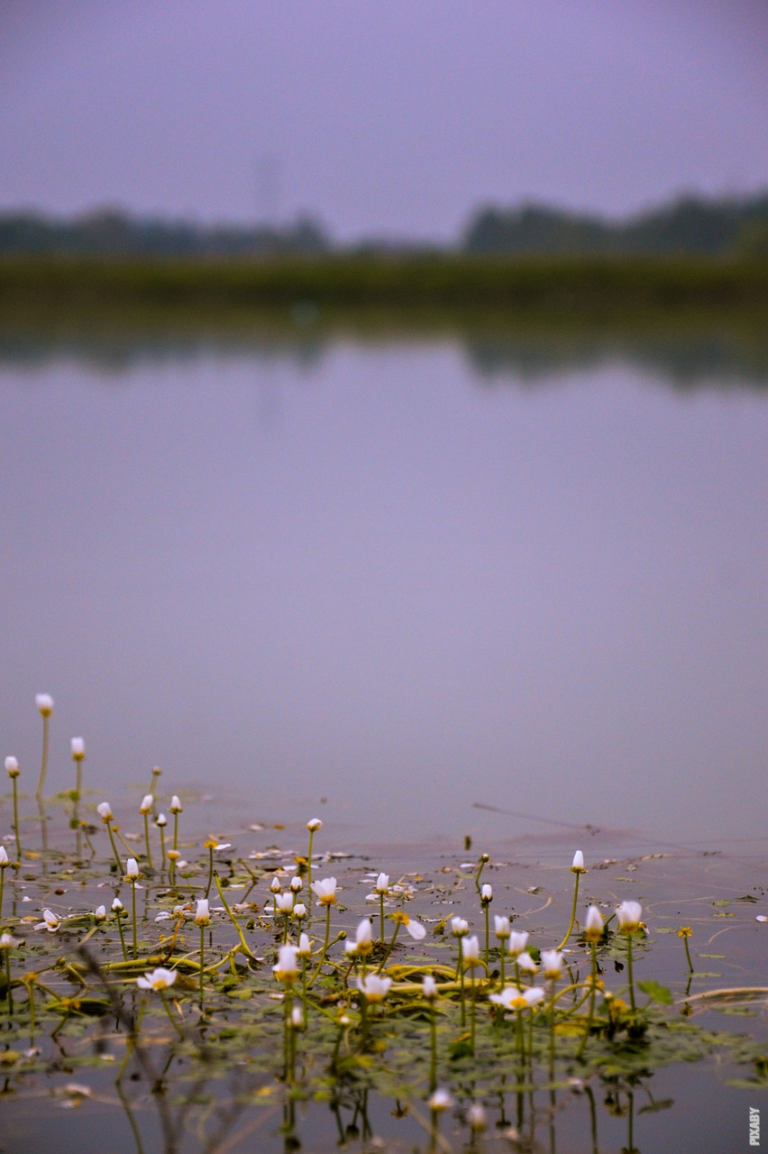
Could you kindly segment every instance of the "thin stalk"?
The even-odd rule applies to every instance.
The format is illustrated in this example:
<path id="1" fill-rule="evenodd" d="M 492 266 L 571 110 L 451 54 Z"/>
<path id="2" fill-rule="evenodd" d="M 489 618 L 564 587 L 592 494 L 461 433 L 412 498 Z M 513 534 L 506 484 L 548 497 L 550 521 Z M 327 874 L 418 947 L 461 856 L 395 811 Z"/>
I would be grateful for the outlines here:
<path id="1" fill-rule="evenodd" d="M 173 813 L 174 821 L 173 846 L 172 847 L 175 852 L 178 847 L 178 811 Z"/>
<path id="2" fill-rule="evenodd" d="M 331 908 L 330 904 L 326 904 L 326 921 L 324 938 L 324 942 L 318 964 L 311 978 L 308 983 L 308 989 L 313 984 L 321 969 L 324 962 L 329 943 Z"/>
<path id="3" fill-rule="evenodd" d="M 22 854 L 22 850 L 19 831 L 18 802 L 17 779 L 15 776 L 12 780 L 13 798 L 14 828 L 16 843 L 17 856 L 20 862 Z"/>
<path id="4" fill-rule="evenodd" d="M 376 972 L 380 973 L 386 964 L 392 952 L 397 939 L 401 923 L 397 920 L 395 923 L 395 929 L 388 948 L 384 957 L 378 967 Z"/>
<path id="5" fill-rule="evenodd" d="M 383 944 L 385 939 L 384 926 L 384 894 L 380 892 L 379 899 L 380 925 L 380 939 Z"/>
<path id="6" fill-rule="evenodd" d="M 204 993 L 203 989 L 204 979 L 205 951 L 205 927 L 202 923 L 200 926 L 200 968 L 199 979 L 200 1009 L 202 1015 L 204 1008 Z"/>
<path id="7" fill-rule="evenodd" d="M 593 1022 L 597 975 L 597 943 L 591 942 L 591 987 L 589 1001 L 589 1010 L 587 1023 L 585 1033 L 581 1043 L 576 1058 L 581 1059 L 590 1036 Z"/>
<path id="8" fill-rule="evenodd" d="M 242 928 L 234 916 L 227 902 L 222 889 L 218 875 L 215 873 L 214 878 L 218 893 L 226 912 L 230 919 L 238 935 L 242 952 L 251 960 L 256 960 L 245 939 Z"/>
<path id="9" fill-rule="evenodd" d="M 36 1028 L 36 1019 L 34 993 L 34 980 L 30 979 L 25 982 L 27 988 L 30 1019 L 30 1042 L 34 1043 L 34 1036 Z"/>
<path id="10" fill-rule="evenodd" d="M 165 836 L 164 831 L 164 825 L 159 826 L 160 833 L 161 855 L 161 874 L 164 873 L 166 860 Z"/>
<path id="11" fill-rule="evenodd" d="M 145 813 L 144 815 L 145 839 L 148 865 L 150 869 L 154 869 L 152 860 L 150 840 L 149 829 L 149 815 Z"/>
<path id="12" fill-rule="evenodd" d="M 183 1041 L 185 1036 L 183 1031 L 174 1017 L 163 990 L 160 990 L 160 995 L 167 1014 L 174 1028 Z"/>
<path id="13" fill-rule="evenodd" d="M 42 797 L 47 771 L 49 747 L 49 716 L 43 716 L 43 740 L 40 773 L 35 795 L 38 801 Z"/>
<path id="14" fill-rule="evenodd" d="M 110 820 L 106 823 L 115 860 L 117 865 L 118 873 L 122 875 L 122 865 L 115 842 L 111 822 Z"/>
<path id="15" fill-rule="evenodd" d="M 307 859 L 307 867 L 308 889 L 311 894 L 312 878 L 312 852 L 314 833 L 314 829 L 309 831 L 309 837 Z M 311 901 L 310 903 L 310 909 L 311 907 Z"/>
<path id="16" fill-rule="evenodd" d="M 475 1052 L 476 1000 L 476 988 L 477 984 L 475 974 L 473 969 L 471 976 L 471 1048 L 473 1056 Z"/>
<path id="17" fill-rule="evenodd" d="M 556 981 L 552 979 L 551 984 L 550 1015 L 549 1060 L 550 1066 L 550 1081 L 552 1081 L 554 1074 L 555 1052 L 555 1003 Z"/>
<path id="18" fill-rule="evenodd" d="M 114 910 L 122 949 L 124 961 L 129 961 L 128 957 L 124 934 L 122 923 L 121 910 Z"/>
<path id="19" fill-rule="evenodd" d="M 567 930 L 561 942 L 556 948 L 559 951 L 563 949 L 569 940 L 575 922 L 579 887 L 580 871 L 575 871 L 575 879 L 574 894 L 570 920 Z"/>
<path id="20" fill-rule="evenodd" d="M 10 958 L 10 949 L 4 949 L 5 959 L 5 964 L 6 976 L 7 990 L 8 1012 L 9 1016 L 12 1015 L 12 998 L 11 981 Z"/>
<path id="21" fill-rule="evenodd" d="M 683 939 L 686 956 L 690 972 L 693 973 L 694 969 L 689 949 L 688 940 L 687 935 Z M 1 908 L 1 901 L 0 906 Z"/>
<path id="22" fill-rule="evenodd" d="M 0 866 L 0 920 L 2 920 L 2 910 L 4 891 L 5 867 Z"/>
<path id="23" fill-rule="evenodd" d="M 208 879 L 205 894 L 205 898 L 208 899 L 212 885 L 214 866 L 214 847 L 209 845 L 209 866 Z"/>
<path id="24" fill-rule="evenodd" d="M 136 885 L 135 881 L 131 881 L 132 903 L 132 941 L 133 959 L 136 960 L 138 956 L 137 935 L 136 899 Z"/>
<path id="25" fill-rule="evenodd" d="M 503 939 L 500 944 L 500 948 L 499 952 L 500 956 L 500 989 L 503 990 L 505 982 L 505 965 L 506 953 L 505 942 Z"/>
<path id="26" fill-rule="evenodd" d="M 489 902 L 484 902 L 485 926 L 485 954 L 484 952 L 486 967 L 488 969 L 490 964 L 489 957 Z"/>
<path id="27" fill-rule="evenodd" d="M 463 1029 L 466 1024 L 465 987 L 465 981 L 463 957 L 463 937 L 458 937 L 458 964 L 460 985 L 461 1007 L 461 1025 Z"/>
<path id="28" fill-rule="evenodd" d="M 630 995 L 630 1003 L 633 1014 L 636 1014 L 636 1007 L 634 987 L 633 974 L 632 943 L 632 934 L 627 934 L 627 964 Z"/>
<path id="29" fill-rule="evenodd" d="M 431 1048 L 430 1061 L 430 1093 L 434 1092 L 437 1086 L 437 1016 L 435 1002 L 433 998 L 431 1001 L 430 1026 L 430 1044 Z"/>

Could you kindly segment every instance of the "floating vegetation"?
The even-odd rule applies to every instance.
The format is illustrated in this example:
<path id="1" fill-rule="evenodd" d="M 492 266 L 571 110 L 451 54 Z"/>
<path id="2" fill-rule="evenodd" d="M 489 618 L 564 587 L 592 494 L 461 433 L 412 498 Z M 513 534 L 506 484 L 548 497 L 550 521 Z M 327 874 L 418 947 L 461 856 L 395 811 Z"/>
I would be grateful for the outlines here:
<path id="1" fill-rule="evenodd" d="M 300 1112 L 310 1106 L 332 1111 L 341 1143 L 374 1138 L 368 1111 L 373 1100 L 388 1099 L 393 1118 L 409 1120 L 408 1148 L 451 1149 L 455 1135 L 474 1144 L 491 1125 L 517 1149 L 536 1149 L 536 1126 L 552 1127 L 565 1102 L 579 1098 L 588 1109 L 593 1149 L 597 1149 L 596 1093 L 627 1122 L 624 1150 L 635 1151 L 635 1096 L 648 1097 L 638 1113 L 668 1108 L 647 1089 L 655 1070 L 712 1056 L 733 1067 L 739 1085 L 768 1088 L 768 1052 L 763 1042 L 694 1021 L 703 1009 L 750 1015 L 768 996 L 763 984 L 691 991 L 697 975 L 690 949 L 692 926 L 659 926 L 681 938 L 679 991 L 653 977 L 655 937 L 637 900 L 616 897 L 579 850 L 573 858 L 574 890 L 567 924 L 531 923 L 530 914 L 514 908 L 522 895 L 547 914 L 550 904 L 535 897 L 541 886 L 520 886 L 514 865 L 481 858 L 393 876 L 349 855 L 325 851 L 320 818 L 310 819 L 301 848 L 243 849 L 213 836 L 193 837 L 178 795 L 171 796 L 172 838 L 154 792 L 145 794 L 132 815 L 141 833 L 125 833 L 108 800 L 83 802 L 84 740 L 74 739 L 77 788 L 47 801 L 64 820 L 55 848 L 48 845 L 46 799 L 40 793 L 41 848 L 32 848 L 37 817 L 27 816 L 21 841 L 18 759 L 6 758 L 13 807 L 0 850 L 0 1067 L 5 1095 L 22 1095 L 43 1076 L 52 1079 L 55 1103 L 82 1107 L 108 1082 L 111 1102 L 125 1110 L 138 1151 L 143 1145 L 133 1110 L 151 1100 L 158 1109 L 165 1151 L 178 1150 L 194 1117 L 194 1149 L 244 1150 L 262 1125 L 294 1149 L 300 1144 Z M 37 790 L 45 779 L 52 700 L 45 696 L 43 761 Z M 150 788 L 157 791 L 161 770 L 154 768 Z M 579 883 L 593 891 L 579 903 Z"/>

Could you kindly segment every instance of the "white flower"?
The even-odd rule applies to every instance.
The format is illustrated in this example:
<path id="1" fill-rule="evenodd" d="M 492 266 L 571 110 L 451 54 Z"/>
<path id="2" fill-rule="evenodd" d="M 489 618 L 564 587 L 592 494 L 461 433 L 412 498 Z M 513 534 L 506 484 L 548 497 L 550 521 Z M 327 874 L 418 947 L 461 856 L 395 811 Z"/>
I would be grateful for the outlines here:
<path id="1" fill-rule="evenodd" d="M 51 910 L 47 908 L 43 910 L 43 921 L 35 925 L 36 930 L 45 929 L 52 933 L 56 932 L 59 928 L 60 924 L 60 919 Z"/>
<path id="2" fill-rule="evenodd" d="M 575 852 L 571 868 L 571 871 L 577 873 L 585 872 L 584 859 L 583 853 L 580 850 Z"/>
<path id="3" fill-rule="evenodd" d="M 588 942 L 596 942 L 601 940 L 604 930 L 604 921 L 600 909 L 595 905 L 591 905 L 588 910 L 585 925 L 585 936 Z"/>
<path id="4" fill-rule="evenodd" d="M 307 912 L 306 905 L 303 903 L 296 903 L 293 908 L 292 913 L 294 918 L 300 920 L 306 916 Z"/>
<path id="5" fill-rule="evenodd" d="M 335 904 L 336 898 L 337 881 L 335 877 L 329 877 L 312 883 L 312 889 L 320 904 L 329 905 Z"/>
<path id="6" fill-rule="evenodd" d="M 451 934 L 456 937 L 462 937 L 466 935 L 469 929 L 468 922 L 464 919 L 460 917 L 453 917 L 451 920 Z"/>
<path id="7" fill-rule="evenodd" d="M 74 760 L 83 760 L 85 756 L 85 745 L 83 737 L 73 737 L 71 740 L 71 753 Z"/>
<path id="8" fill-rule="evenodd" d="M 101 803 L 97 806 L 97 811 L 103 822 L 108 823 L 113 819 L 113 812 L 109 803 L 105 801 Z"/>
<path id="9" fill-rule="evenodd" d="M 95 909 L 94 913 L 94 917 L 97 922 L 102 922 L 107 918 L 106 909 L 104 905 L 100 905 Z"/>
<path id="10" fill-rule="evenodd" d="M 320 818 L 314 818 L 307 822 L 306 827 L 309 831 L 313 833 L 317 831 L 322 827 L 322 822 Z"/>
<path id="11" fill-rule="evenodd" d="M 471 1129 L 478 1132 L 484 1130 L 487 1124 L 486 1112 L 484 1106 L 480 1103 L 474 1103 L 467 1109 L 467 1120 Z"/>
<path id="12" fill-rule="evenodd" d="M 161 827 L 165 827 L 167 824 L 167 819 L 165 813 L 160 813 L 157 817 L 155 822 L 156 826 Z"/>
<path id="13" fill-rule="evenodd" d="M 221 851 L 226 850 L 232 848 L 232 843 L 226 842 L 218 843 L 214 846 L 215 851 Z"/>
<path id="14" fill-rule="evenodd" d="M 521 971 L 531 973 L 537 973 L 538 967 L 528 952 L 523 952 L 517 956 L 517 965 Z"/>
<path id="15" fill-rule="evenodd" d="M 364 954 L 369 952 L 372 948 L 373 942 L 372 928 L 371 921 L 367 918 L 361 920 L 357 927 L 356 934 L 356 946 L 359 951 Z"/>
<path id="16" fill-rule="evenodd" d="M 194 919 L 195 923 L 200 926 L 208 925 L 211 921 L 209 903 L 208 899 L 203 898 L 197 900 L 196 912 Z"/>
<path id="17" fill-rule="evenodd" d="M 305 958 L 311 957 L 311 944 L 308 936 L 305 932 L 301 932 L 299 939 L 299 943 L 296 951 L 298 957 Z"/>
<path id="18" fill-rule="evenodd" d="M 391 979 L 386 977 L 381 977 L 377 974 L 373 973 L 368 975 L 363 979 L 358 978 L 357 983 L 359 990 L 367 1002 L 379 1002 L 383 1001 L 387 994 L 391 985 Z"/>
<path id="19" fill-rule="evenodd" d="M 177 795 L 173 795 L 171 801 L 169 809 L 172 814 L 182 813 L 183 807 L 179 798 Z"/>
<path id="20" fill-rule="evenodd" d="M 9 864 L 9 858 L 4 846 L 0 846 L 0 868 L 6 868 Z"/>
<path id="21" fill-rule="evenodd" d="M 150 814 L 152 810 L 154 802 L 154 798 L 151 794 L 147 794 L 143 798 L 139 809 L 139 813 L 145 815 Z"/>
<path id="22" fill-rule="evenodd" d="M 410 917 L 409 919 L 405 924 L 405 928 L 407 932 L 414 940 L 419 941 L 423 940 L 426 935 L 426 929 L 421 923 Z"/>
<path id="23" fill-rule="evenodd" d="M 177 972 L 160 967 L 152 971 L 148 972 L 142 977 L 136 979 L 137 986 L 142 989 L 160 991 L 173 985 L 177 978 Z"/>
<path id="24" fill-rule="evenodd" d="M 429 975 L 424 975 L 422 986 L 424 998 L 431 1000 L 437 997 L 438 989 L 437 984 L 433 976 Z"/>
<path id="25" fill-rule="evenodd" d="M 508 952 L 512 957 L 516 957 L 523 953 L 526 947 L 529 936 L 527 931 L 520 932 L 512 931 L 509 936 L 509 941 Z"/>
<path id="26" fill-rule="evenodd" d="M 303 887 L 303 880 L 300 876 L 296 876 L 291 879 L 290 887 L 291 891 L 295 894 L 299 893 Z"/>
<path id="27" fill-rule="evenodd" d="M 0 937 L 0 950 L 10 950 L 20 945 L 20 941 L 16 939 L 9 933 L 5 932 Z"/>
<path id="28" fill-rule="evenodd" d="M 288 984 L 292 983 L 298 976 L 300 971 L 297 960 L 298 952 L 296 947 L 289 945 L 284 945 L 279 947 L 278 954 L 278 962 L 273 968 L 273 972 L 278 979 Z"/>
<path id="29" fill-rule="evenodd" d="M 10 778 L 16 778 L 19 774 L 19 764 L 17 758 L 12 756 L 5 757 L 5 768 Z"/>
<path id="30" fill-rule="evenodd" d="M 359 951 L 357 942 L 354 940 L 347 940 L 344 945 L 344 951 L 346 956 L 352 958 L 357 958 Z"/>
<path id="31" fill-rule="evenodd" d="M 494 916 L 495 928 L 495 935 L 501 942 L 508 938 L 509 938 L 511 933 L 509 917 L 496 915 Z"/>
<path id="32" fill-rule="evenodd" d="M 140 873 L 137 861 L 135 858 L 130 857 L 127 859 L 126 876 L 128 880 L 134 881 L 138 878 Z"/>
<path id="33" fill-rule="evenodd" d="M 292 1008 L 291 1015 L 291 1024 L 294 1029 L 302 1029 L 304 1025 L 304 1019 L 302 1007 L 300 1005 L 296 1005 Z"/>
<path id="34" fill-rule="evenodd" d="M 375 893 L 382 895 L 387 893 L 389 888 L 389 875 L 382 872 L 378 876 L 375 887 Z"/>
<path id="35" fill-rule="evenodd" d="M 283 894 L 279 892 L 275 894 L 274 902 L 276 911 L 283 913 L 288 913 L 292 912 L 294 897 L 290 891 Z"/>
<path id="36" fill-rule="evenodd" d="M 527 987 L 521 990 L 516 987 L 507 987 L 499 994 L 490 994 L 490 1001 L 507 1009 L 512 1009 L 519 1011 L 531 1008 L 544 999 L 545 995 L 543 989 L 536 987 Z"/>
<path id="37" fill-rule="evenodd" d="M 274 875 L 270 884 L 270 889 L 273 894 L 277 894 L 281 892 L 281 884 L 279 878 Z"/>
<path id="38" fill-rule="evenodd" d="M 564 959 L 563 954 L 556 950 L 550 950 L 541 952 L 541 961 L 544 977 L 549 980 L 555 981 L 560 979 L 563 973 Z"/>
<path id="39" fill-rule="evenodd" d="M 465 938 L 463 942 L 462 955 L 465 966 L 469 968 L 473 968 L 479 964 L 480 954 L 480 948 L 477 936 L 473 935 Z"/>
<path id="40" fill-rule="evenodd" d="M 635 901 L 629 900 L 621 903 L 617 911 L 617 918 L 620 930 L 625 933 L 630 934 L 634 933 L 639 927 L 642 915 L 642 908 L 641 904 Z"/>
<path id="41" fill-rule="evenodd" d="M 113 900 L 111 907 L 112 910 L 118 913 L 124 909 L 123 904 L 117 896 Z"/>
<path id="42" fill-rule="evenodd" d="M 433 1092 L 428 1101 L 429 1109 L 434 1113 L 438 1113 L 450 1109 L 453 1105 L 453 1099 L 448 1091 L 439 1087 Z"/>
<path id="43" fill-rule="evenodd" d="M 493 897 L 492 885 L 486 883 L 481 886 L 481 902 L 484 904 L 491 902 Z"/>
<path id="44" fill-rule="evenodd" d="M 54 702 L 52 697 L 48 694 L 44 693 L 36 694 L 35 700 L 37 709 L 43 717 L 47 717 L 51 715 L 53 711 Z"/>

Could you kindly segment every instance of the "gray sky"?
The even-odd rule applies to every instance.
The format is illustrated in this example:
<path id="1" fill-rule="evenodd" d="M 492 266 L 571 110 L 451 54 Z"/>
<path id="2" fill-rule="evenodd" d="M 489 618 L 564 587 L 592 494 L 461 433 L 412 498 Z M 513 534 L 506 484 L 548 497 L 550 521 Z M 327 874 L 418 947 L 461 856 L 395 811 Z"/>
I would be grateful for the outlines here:
<path id="1" fill-rule="evenodd" d="M 0 209 L 25 205 L 68 213 L 108 202 L 138 211 L 232 220 L 311 211 L 342 239 L 370 233 L 452 238 L 478 203 L 533 198 L 621 215 L 688 188 L 706 192 L 749 191 L 768 184 L 768 5 L 762 0 L 479 0 L 322 0 L 267 3 L 262 0 L 132 0 L 128 4 L 97 0 L 2 0 L 0 7 Z"/>

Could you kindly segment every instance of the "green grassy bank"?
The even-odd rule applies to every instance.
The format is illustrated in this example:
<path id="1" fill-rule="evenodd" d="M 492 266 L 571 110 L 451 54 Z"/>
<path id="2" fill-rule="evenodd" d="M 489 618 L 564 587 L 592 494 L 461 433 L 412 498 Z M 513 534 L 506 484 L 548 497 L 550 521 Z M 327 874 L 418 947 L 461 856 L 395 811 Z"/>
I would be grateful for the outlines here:
<path id="1" fill-rule="evenodd" d="M 395 257 L 338 255 L 309 258 L 266 260 L 24 257 L 0 259 L 0 310 L 38 304 L 134 305 L 277 309 L 308 305 L 321 309 L 449 310 L 453 311 L 504 310 L 596 315 L 665 310 L 745 310 L 768 313 L 768 262 L 650 258 L 489 259 L 455 255 Z"/>

